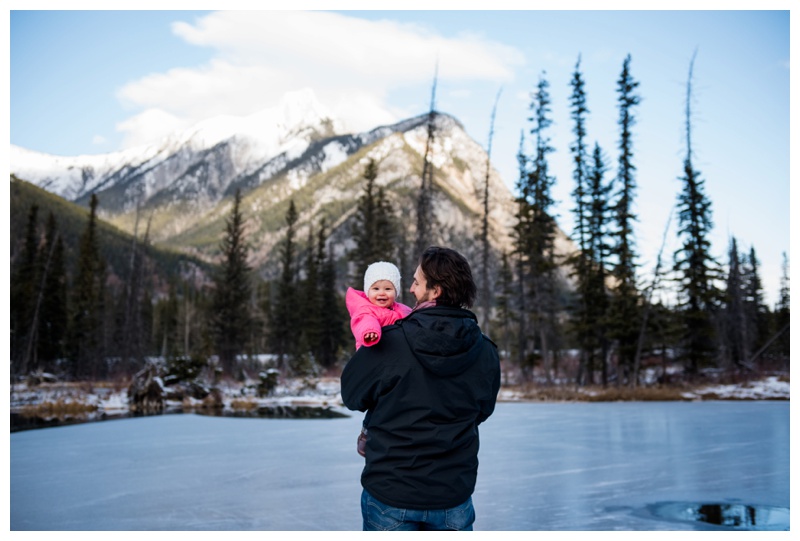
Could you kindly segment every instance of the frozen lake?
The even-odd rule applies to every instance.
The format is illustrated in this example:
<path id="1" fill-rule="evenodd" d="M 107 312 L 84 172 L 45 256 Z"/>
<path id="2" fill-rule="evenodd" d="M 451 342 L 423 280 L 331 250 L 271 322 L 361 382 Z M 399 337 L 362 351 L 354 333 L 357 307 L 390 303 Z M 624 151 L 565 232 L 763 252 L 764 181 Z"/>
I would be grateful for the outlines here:
<path id="1" fill-rule="evenodd" d="M 729 528 L 692 520 L 699 506 L 729 514 L 758 517 L 759 528 L 788 529 L 790 493 L 790 407 L 788 402 L 546 403 L 499 403 L 494 415 L 481 426 L 480 466 L 474 499 L 477 530 L 721 530 Z M 19 432 L 10 434 L 10 530 L 361 530 L 359 475 L 364 461 L 354 450 L 362 416 L 358 412 L 350 418 L 297 420 L 214 417 L 186 414 L 144 417 Z"/>

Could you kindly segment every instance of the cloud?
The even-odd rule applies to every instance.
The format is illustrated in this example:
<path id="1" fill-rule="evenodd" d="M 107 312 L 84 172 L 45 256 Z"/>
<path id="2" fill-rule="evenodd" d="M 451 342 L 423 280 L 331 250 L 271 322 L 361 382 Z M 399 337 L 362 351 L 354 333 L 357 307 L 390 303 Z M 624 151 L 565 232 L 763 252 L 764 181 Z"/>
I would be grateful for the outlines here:
<path id="1" fill-rule="evenodd" d="M 523 55 L 516 49 L 469 33 L 447 38 L 424 26 L 400 23 L 388 20 L 370 21 L 336 13 L 301 11 L 223 11 L 211 13 L 193 23 L 175 22 L 172 31 L 189 44 L 211 48 L 214 52 L 212 60 L 203 66 L 176 68 L 132 81 L 119 90 L 118 97 L 128 107 L 146 110 L 119 124 L 118 128 L 126 133 L 126 145 L 141 141 L 172 126 L 186 126 L 219 114 L 246 115 L 275 105 L 286 92 L 308 87 L 313 89 L 320 101 L 337 114 L 347 130 L 361 130 L 397 120 L 405 112 L 388 103 L 390 92 L 418 84 L 429 85 L 437 62 L 440 81 L 510 81 L 513 77 L 514 67 L 523 63 Z"/>
<path id="2" fill-rule="evenodd" d="M 189 127 L 193 122 L 187 119 L 179 117 L 161 109 L 151 108 L 117 124 L 116 129 L 126 134 L 122 145 L 125 149 L 154 142 L 168 135 L 174 131 Z"/>

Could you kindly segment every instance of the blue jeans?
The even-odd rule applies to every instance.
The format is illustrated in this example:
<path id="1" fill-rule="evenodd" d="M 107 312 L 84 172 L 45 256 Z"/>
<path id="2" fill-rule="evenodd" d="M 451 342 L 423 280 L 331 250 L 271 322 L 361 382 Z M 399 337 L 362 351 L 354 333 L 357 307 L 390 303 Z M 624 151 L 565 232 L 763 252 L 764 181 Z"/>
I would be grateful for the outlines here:
<path id="1" fill-rule="evenodd" d="M 397 508 L 383 503 L 371 496 L 367 491 L 363 490 L 361 500 L 364 531 L 381 531 L 392 530 L 396 531 L 411 530 L 466 530 L 471 531 L 475 516 L 471 497 L 465 502 L 453 508 L 432 510 L 421 510 Z"/>

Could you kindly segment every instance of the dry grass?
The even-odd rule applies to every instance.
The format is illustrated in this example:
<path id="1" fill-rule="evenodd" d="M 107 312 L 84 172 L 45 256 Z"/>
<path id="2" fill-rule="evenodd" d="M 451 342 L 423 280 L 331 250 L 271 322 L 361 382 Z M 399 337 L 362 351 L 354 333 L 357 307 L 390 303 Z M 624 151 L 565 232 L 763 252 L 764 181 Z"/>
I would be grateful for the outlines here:
<path id="1" fill-rule="evenodd" d="M 601 402 L 624 401 L 684 401 L 688 399 L 682 394 L 688 390 L 680 387 L 639 387 L 635 388 L 610 386 L 609 387 L 591 386 L 578 388 L 570 386 L 538 386 L 529 385 L 511 388 L 520 400 L 562 402 Z"/>
<path id="2" fill-rule="evenodd" d="M 94 412 L 98 409 L 96 405 L 73 401 L 67 401 L 62 399 L 58 399 L 54 401 L 47 401 L 37 404 L 23 406 L 20 411 L 21 415 L 27 417 L 54 418 L 63 418 L 79 416 Z"/>
<path id="3" fill-rule="evenodd" d="M 589 401 L 682 401 L 688 400 L 684 395 L 685 390 L 680 388 L 672 387 L 639 387 L 635 388 L 625 387 L 609 387 L 593 394 L 586 399 Z"/>
<path id="4" fill-rule="evenodd" d="M 234 410 L 247 411 L 251 411 L 257 408 L 258 406 L 257 402 L 250 400 L 245 400 L 235 399 L 230 402 L 230 407 Z"/>

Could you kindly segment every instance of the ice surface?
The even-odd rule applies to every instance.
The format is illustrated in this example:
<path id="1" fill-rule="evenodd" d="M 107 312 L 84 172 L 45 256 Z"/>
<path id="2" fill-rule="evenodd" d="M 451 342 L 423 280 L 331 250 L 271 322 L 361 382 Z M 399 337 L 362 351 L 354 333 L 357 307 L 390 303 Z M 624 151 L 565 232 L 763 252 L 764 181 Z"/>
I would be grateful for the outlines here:
<path id="1" fill-rule="evenodd" d="M 20 432 L 10 434 L 10 527 L 14 530 L 361 530 L 359 477 L 363 462 L 354 447 L 362 414 L 343 419 L 299 420 L 211 417 L 189 414 L 161 415 Z M 698 523 L 657 518 L 647 507 L 666 502 L 733 503 L 789 508 L 789 402 L 669 402 L 661 403 L 501 403 L 481 429 L 480 467 L 475 495 L 476 530 L 684 530 L 721 528 Z"/>

